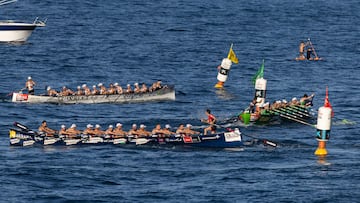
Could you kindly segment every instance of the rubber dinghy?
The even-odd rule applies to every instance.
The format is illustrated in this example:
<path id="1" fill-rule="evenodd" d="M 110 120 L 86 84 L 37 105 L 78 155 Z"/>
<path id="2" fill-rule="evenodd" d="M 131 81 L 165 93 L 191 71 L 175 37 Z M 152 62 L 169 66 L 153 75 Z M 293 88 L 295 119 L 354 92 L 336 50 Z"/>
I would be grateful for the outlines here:
<path id="1" fill-rule="evenodd" d="M 132 136 L 120 137 L 114 137 L 109 135 L 97 136 L 81 135 L 71 138 L 61 135 L 52 137 L 48 137 L 43 134 L 36 132 L 17 122 L 14 122 L 14 128 L 9 129 L 10 146 L 28 146 L 37 145 L 41 146 L 52 145 L 92 145 L 96 144 L 129 145 L 164 145 L 172 147 L 173 146 L 187 146 L 211 148 L 234 148 L 241 147 L 243 143 L 241 132 L 236 128 L 227 132 L 222 132 L 209 135 L 189 135 L 179 134 L 167 136 L 161 135 L 154 135 L 146 137 L 136 137 Z"/>

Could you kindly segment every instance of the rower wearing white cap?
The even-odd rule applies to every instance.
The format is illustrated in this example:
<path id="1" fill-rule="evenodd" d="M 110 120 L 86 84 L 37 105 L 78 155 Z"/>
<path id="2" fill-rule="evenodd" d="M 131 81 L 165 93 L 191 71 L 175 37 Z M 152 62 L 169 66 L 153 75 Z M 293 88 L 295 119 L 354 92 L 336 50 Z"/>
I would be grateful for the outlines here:
<path id="1" fill-rule="evenodd" d="M 94 132 L 94 135 L 99 136 L 101 136 L 105 134 L 105 133 L 102 129 L 101 131 L 101 127 L 98 123 L 97 125 L 96 123 L 95 128 L 93 132 Z"/>
<path id="2" fill-rule="evenodd" d="M 132 91 L 131 86 L 132 85 L 128 84 L 127 85 L 126 93 L 133 93 L 133 89 Z"/>
<path id="3" fill-rule="evenodd" d="M 83 84 L 82 87 L 84 90 L 84 94 L 87 95 L 91 95 L 91 91 L 87 86 L 86 84 Z"/>
<path id="4" fill-rule="evenodd" d="M 100 94 L 100 92 L 96 87 L 96 85 L 93 85 L 93 89 L 91 93 L 92 95 L 96 95 Z"/>
<path id="5" fill-rule="evenodd" d="M 94 135 L 93 125 L 89 124 L 86 126 L 86 128 L 83 132 L 84 135 Z"/>
<path id="6" fill-rule="evenodd" d="M 113 125 L 109 125 L 107 130 L 105 131 L 105 135 L 114 135 L 113 129 L 114 131 Z"/>
<path id="7" fill-rule="evenodd" d="M 47 88 L 47 94 L 50 96 L 58 96 L 59 94 L 56 90 L 52 89 L 49 85 Z"/>
<path id="8" fill-rule="evenodd" d="M 106 87 L 102 84 L 104 83 L 99 83 L 98 86 L 100 89 L 100 94 L 103 95 L 107 94 L 107 92 Z"/>
<path id="9" fill-rule="evenodd" d="M 184 128 L 184 133 L 188 135 L 199 134 L 200 134 L 200 132 L 192 130 L 191 127 L 193 126 L 191 124 L 187 124 L 185 130 Z"/>
<path id="10" fill-rule="evenodd" d="M 123 130 L 122 127 L 123 125 L 121 123 L 117 123 L 116 126 L 116 127 L 113 131 L 113 132 L 117 138 L 125 137 L 128 133 Z"/>
<path id="11" fill-rule="evenodd" d="M 78 87 L 77 85 L 77 92 L 76 90 L 75 95 L 84 95 L 84 93 L 79 85 Z"/>
<path id="12" fill-rule="evenodd" d="M 60 135 L 67 135 L 66 130 L 66 126 L 65 125 L 61 125 L 61 128 L 58 133 Z"/>
<path id="13" fill-rule="evenodd" d="M 295 96 L 294 99 L 293 97 L 290 103 L 290 105 L 299 105 L 299 102 Z"/>
<path id="14" fill-rule="evenodd" d="M 138 132 L 140 136 L 145 136 L 146 137 L 151 135 L 151 132 L 150 132 L 145 129 L 147 127 L 143 124 L 141 124 L 139 129 Z"/>
<path id="15" fill-rule="evenodd" d="M 162 129 L 163 133 L 166 135 L 171 135 L 176 134 L 170 130 L 171 128 L 172 127 L 168 124 L 166 124 L 164 129 Z"/>
<path id="16" fill-rule="evenodd" d="M 134 86 L 134 92 L 136 93 L 140 93 L 141 91 L 141 90 L 138 83 L 135 83 Z"/>
<path id="17" fill-rule="evenodd" d="M 82 133 L 81 132 L 81 131 L 76 129 L 77 125 L 76 127 L 76 124 L 72 124 L 70 128 L 69 129 L 68 128 L 66 132 L 68 135 L 68 137 L 73 138 Z M 89 125 L 91 126 L 90 123 Z"/>
<path id="18" fill-rule="evenodd" d="M 29 94 L 34 95 L 34 87 L 36 84 L 32 79 L 30 75 L 28 78 L 28 79 L 25 84 L 25 88 L 27 89 Z"/>
<path id="19" fill-rule="evenodd" d="M 75 93 L 73 91 L 65 86 L 63 86 L 62 89 L 59 94 L 62 96 L 65 96 L 72 95 Z"/>
<path id="20" fill-rule="evenodd" d="M 114 83 L 114 87 L 116 88 L 116 93 L 119 94 L 123 94 L 123 90 L 121 86 L 117 83 Z"/>
<path id="21" fill-rule="evenodd" d="M 137 130 L 137 125 L 135 124 L 133 124 L 131 129 L 129 130 L 128 135 L 135 135 L 135 136 L 139 135 L 138 128 Z"/>

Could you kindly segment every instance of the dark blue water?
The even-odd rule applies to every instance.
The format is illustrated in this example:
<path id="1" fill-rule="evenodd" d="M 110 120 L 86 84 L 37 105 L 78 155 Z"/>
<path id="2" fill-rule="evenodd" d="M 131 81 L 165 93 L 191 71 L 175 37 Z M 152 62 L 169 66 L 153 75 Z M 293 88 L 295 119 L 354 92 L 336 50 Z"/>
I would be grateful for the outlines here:
<path id="1" fill-rule="evenodd" d="M 46 27 L 37 29 L 26 44 L 20 45 L 1 44 L 0 49 L 0 89 L 2 101 L 0 105 L 0 162 L 1 201 L 12 202 L 94 201 L 99 202 L 317 202 L 360 202 L 360 146 L 358 125 L 359 121 L 360 67 L 358 60 L 360 52 L 360 3 L 354 0 L 344 1 L 226 1 L 114 1 L 34 1 L 25 0 L 1 7 L 1 19 L 33 20 L 36 16 L 48 18 Z M 323 105 L 325 86 L 329 86 L 330 99 L 335 112 L 330 140 L 327 145 L 329 153 L 325 160 L 320 160 L 313 154 L 317 145 L 314 128 L 290 122 L 271 125 L 240 127 L 245 134 L 276 141 L 280 146 L 274 149 L 260 145 L 247 146 L 238 151 L 216 150 L 145 148 L 126 148 L 114 146 L 63 147 L 32 147 L 22 148 L 8 147 L 8 130 L 16 120 L 36 129 L 44 118 L 50 127 L 59 128 L 61 124 L 69 125 L 74 122 L 82 129 L 88 123 L 106 125 L 122 122 L 127 130 L 132 123 L 143 123 L 152 128 L 156 123 L 178 125 L 183 122 L 189 122 L 197 126 L 206 108 L 210 108 L 221 119 L 229 118 L 243 109 L 252 100 L 254 90 L 250 80 L 261 64 L 265 58 L 265 77 L 268 81 L 267 97 L 269 101 L 299 97 L 305 93 L 315 93 L 314 110 Z M 175 102 L 115 105 L 111 104 L 87 105 L 31 105 L 10 103 L 5 95 L 22 88 L 29 74 L 37 83 L 37 92 L 42 93 L 47 85 L 57 88 L 66 85 L 73 88 L 84 83 L 91 85 L 101 82 L 106 84 L 117 82 L 124 86 L 128 83 L 143 82 L 150 83 L 158 79 L 176 86 L 177 98 Z M 240 62 L 232 67 L 225 91 L 217 91 L 213 87 L 216 82 L 217 66 L 227 54 L 231 42 Z M 319 56 L 325 60 L 317 62 L 297 62 L 293 60 L 297 55 L 298 43 L 311 37 Z M 343 123 L 343 118 L 352 121 L 352 125 Z"/>

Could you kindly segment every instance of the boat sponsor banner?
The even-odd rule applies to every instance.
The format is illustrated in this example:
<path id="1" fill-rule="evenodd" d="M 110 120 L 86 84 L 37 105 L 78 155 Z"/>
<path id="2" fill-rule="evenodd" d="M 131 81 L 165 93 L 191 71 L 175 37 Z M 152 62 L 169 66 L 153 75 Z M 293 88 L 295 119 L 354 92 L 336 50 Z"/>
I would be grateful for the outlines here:
<path id="1" fill-rule="evenodd" d="M 233 132 L 226 132 L 225 134 L 224 132 L 225 142 L 240 142 L 241 140 L 241 139 L 240 135 L 237 134 Z"/>
<path id="2" fill-rule="evenodd" d="M 20 93 L 16 95 L 16 101 L 27 101 L 28 99 L 28 94 L 20 94 Z"/>
<path id="3" fill-rule="evenodd" d="M 190 136 L 185 136 L 183 137 L 184 143 L 193 143 L 192 137 Z"/>

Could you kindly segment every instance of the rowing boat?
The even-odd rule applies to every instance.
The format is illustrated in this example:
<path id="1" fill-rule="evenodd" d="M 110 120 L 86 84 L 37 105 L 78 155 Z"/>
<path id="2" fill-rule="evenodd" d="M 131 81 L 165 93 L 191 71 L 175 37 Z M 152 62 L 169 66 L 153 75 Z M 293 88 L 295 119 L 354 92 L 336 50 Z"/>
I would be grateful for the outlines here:
<path id="1" fill-rule="evenodd" d="M 244 111 L 239 115 L 239 119 L 243 122 L 247 124 L 248 122 L 257 124 L 261 124 L 268 123 L 275 120 L 282 120 L 293 121 L 308 125 L 308 124 L 313 125 L 308 122 L 312 122 L 314 119 L 314 112 L 313 114 L 312 109 L 310 106 L 298 105 L 288 105 L 283 107 L 274 109 L 263 109 L 258 113 L 249 113 L 249 111 Z"/>
<path id="2" fill-rule="evenodd" d="M 174 86 L 164 86 L 163 88 L 156 90 L 152 92 L 140 93 L 118 94 L 96 95 L 81 95 L 59 96 L 37 95 L 33 95 L 20 92 L 17 93 L 13 93 L 12 98 L 12 102 L 23 103 L 41 103 L 64 104 L 82 104 L 105 103 L 132 103 L 139 102 L 158 101 L 175 100 L 175 90 Z"/>
<path id="3" fill-rule="evenodd" d="M 40 133 L 34 132 L 26 127 L 22 128 L 23 125 L 15 123 L 16 128 L 11 128 L 9 134 L 11 146 L 30 146 L 37 145 L 41 146 L 54 145 L 61 145 L 65 146 L 74 145 L 97 145 L 101 144 L 124 145 L 163 145 L 172 147 L 175 146 L 185 146 L 211 148 L 237 148 L 242 146 L 243 144 L 241 132 L 237 129 L 209 135 L 182 135 L 178 134 L 169 136 L 158 135 L 154 135 L 147 137 L 138 138 L 133 136 L 129 136 L 120 138 L 115 138 L 109 135 L 99 136 L 79 135 L 75 138 L 68 138 L 64 136 L 47 137 Z"/>

